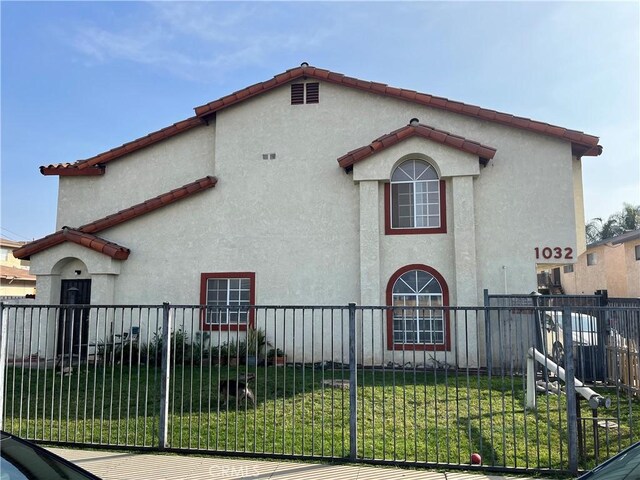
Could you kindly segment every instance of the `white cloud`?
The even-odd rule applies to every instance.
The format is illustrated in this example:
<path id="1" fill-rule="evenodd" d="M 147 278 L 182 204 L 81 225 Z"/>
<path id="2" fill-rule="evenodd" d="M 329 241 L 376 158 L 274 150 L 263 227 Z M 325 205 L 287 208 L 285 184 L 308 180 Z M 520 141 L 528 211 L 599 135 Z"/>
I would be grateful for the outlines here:
<path id="1" fill-rule="evenodd" d="M 322 46 L 326 38 L 332 35 L 331 29 L 310 26 L 305 22 L 294 22 L 285 28 L 287 9 L 276 9 L 267 4 L 233 4 L 218 2 L 187 3 L 175 2 L 145 3 L 148 8 L 142 17 L 133 19 L 132 25 L 109 29 L 95 26 L 77 26 L 72 43 L 73 47 L 91 61 L 100 63 L 123 60 L 151 66 L 190 80 L 203 81 L 223 77 L 234 70 L 248 66 L 262 65 L 275 55 L 306 51 Z"/>

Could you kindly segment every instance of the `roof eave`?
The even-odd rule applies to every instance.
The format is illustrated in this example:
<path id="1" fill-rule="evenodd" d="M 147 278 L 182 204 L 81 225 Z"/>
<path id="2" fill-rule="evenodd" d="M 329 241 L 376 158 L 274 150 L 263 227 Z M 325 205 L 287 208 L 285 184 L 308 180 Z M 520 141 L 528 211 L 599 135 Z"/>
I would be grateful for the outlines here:
<path id="1" fill-rule="evenodd" d="M 437 129 L 427 125 L 420 124 L 414 125 L 410 124 L 377 138 L 367 145 L 363 146 L 351 151 L 337 159 L 339 166 L 345 169 L 348 173 L 353 169 L 353 165 L 385 149 L 402 142 L 407 139 L 415 136 L 438 143 L 463 152 L 478 156 L 479 161 L 484 167 L 496 155 L 497 149 L 466 138 Z"/>
<path id="2" fill-rule="evenodd" d="M 194 116 L 143 136 L 137 139 L 90 158 L 66 165 L 49 165 L 41 166 L 40 170 L 43 175 L 75 176 L 88 175 L 100 175 L 104 174 L 105 164 L 129 154 L 152 145 L 198 126 L 207 124 L 203 119 Z"/>
<path id="3" fill-rule="evenodd" d="M 75 167 L 53 167 L 41 166 L 40 169 L 41 174 L 45 176 L 91 176 L 104 175 L 105 171 L 105 165 L 97 165 L 87 168 L 79 169 Z"/>

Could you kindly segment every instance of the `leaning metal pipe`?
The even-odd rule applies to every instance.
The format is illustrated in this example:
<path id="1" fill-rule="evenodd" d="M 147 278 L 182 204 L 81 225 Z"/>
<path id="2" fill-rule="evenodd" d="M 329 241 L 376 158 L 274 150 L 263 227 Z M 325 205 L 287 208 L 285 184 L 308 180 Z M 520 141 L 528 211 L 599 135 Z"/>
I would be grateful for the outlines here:
<path id="1" fill-rule="evenodd" d="M 575 391 L 589 402 L 589 406 L 593 409 L 604 406 L 606 408 L 610 408 L 611 404 L 610 398 L 602 396 L 585 385 L 584 383 L 577 379 L 575 379 Z M 528 352 L 529 357 L 533 359 L 558 376 L 561 380 L 566 382 L 564 368 L 558 365 L 552 361 L 542 353 L 531 347 Z"/>

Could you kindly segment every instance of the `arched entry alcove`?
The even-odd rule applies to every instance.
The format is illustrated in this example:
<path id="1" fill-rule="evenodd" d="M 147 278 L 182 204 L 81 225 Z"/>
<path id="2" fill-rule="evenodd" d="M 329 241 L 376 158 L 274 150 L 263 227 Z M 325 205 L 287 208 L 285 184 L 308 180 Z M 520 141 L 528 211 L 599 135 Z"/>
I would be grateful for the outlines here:
<path id="1" fill-rule="evenodd" d="M 91 304 L 91 279 L 86 264 L 77 258 L 67 257 L 57 262 L 52 269 L 52 273 L 58 280 L 59 302 L 61 306 L 58 317 L 56 327 L 57 333 L 56 337 L 57 341 L 56 349 L 59 355 L 66 355 L 71 358 L 75 355 L 82 357 L 86 356 L 89 333 L 89 319 L 90 309 L 81 306 Z"/>

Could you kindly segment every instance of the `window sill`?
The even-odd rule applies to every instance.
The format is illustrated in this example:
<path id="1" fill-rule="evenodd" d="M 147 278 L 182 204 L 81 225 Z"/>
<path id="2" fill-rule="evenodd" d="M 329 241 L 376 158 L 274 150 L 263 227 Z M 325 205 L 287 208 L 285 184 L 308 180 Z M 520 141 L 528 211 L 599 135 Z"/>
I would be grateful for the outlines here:
<path id="1" fill-rule="evenodd" d="M 201 328 L 202 331 L 246 331 L 248 327 L 247 324 L 214 324 L 202 323 Z"/>
<path id="2" fill-rule="evenodd" d="M 435 228 L 397 228 L 385 227 L 385 235 L 405 235 L 418 234 L 422 235 L 429 234 L 446 234 L 447 232 L 446 227 L 443 226 Z"/>
<path id="3" fill-rule="evenodd" d="M 399 344 L 393 343 L 387 350 L 400 351 L 450 351 L 450 349 L 447 345 L 443 344 Z"/>

